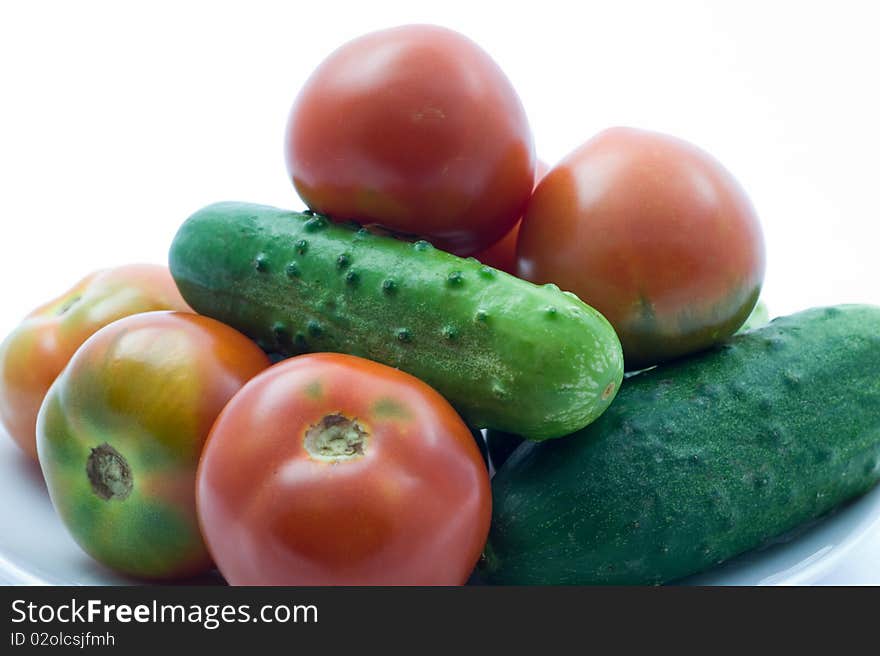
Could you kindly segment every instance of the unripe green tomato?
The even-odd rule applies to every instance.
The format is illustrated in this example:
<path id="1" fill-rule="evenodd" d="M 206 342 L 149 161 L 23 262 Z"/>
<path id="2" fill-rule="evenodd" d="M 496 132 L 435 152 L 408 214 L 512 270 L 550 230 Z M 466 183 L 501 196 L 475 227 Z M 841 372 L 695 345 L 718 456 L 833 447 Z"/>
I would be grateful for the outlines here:
<path id="1" fill-rule="evenodd" d="M 167 266 L 148 264 L 131 264 L 92 273 L 63 294 L 35 309 L 0 344 L 0 422 L 19 447 L 32 458 L 37 459 L 35 432 L 37 415 L 48 389 L 76 351 L 93 333 L 116 320 L 137 313 L 161 310 L 190 311 L 175 285 Z"/>
<path id="2" fill-rule="evenodd" d="M 121 319 L 101 329 L 85 342 L 47 393 L 37 420 L 37 446 L 41 465 L 55 510 L 78 544 L 95 559 L 118 572 L 143 578 L 164 579 L 196 575 L 210 568 L 212 562 L 200 534 L 195 509 L 195 473 L 204 442 L 217 415 L 233 395 L 252 377 L 268 366 L 268 358 L 252 341 L 228 326 L 207 317 L 174 312 L 150 312 Z"/>

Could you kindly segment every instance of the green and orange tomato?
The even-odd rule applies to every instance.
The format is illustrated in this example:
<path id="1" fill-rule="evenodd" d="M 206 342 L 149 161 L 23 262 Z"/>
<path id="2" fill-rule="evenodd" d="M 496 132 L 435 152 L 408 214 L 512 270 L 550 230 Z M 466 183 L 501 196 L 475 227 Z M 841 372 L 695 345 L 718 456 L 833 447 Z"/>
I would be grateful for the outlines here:
<path id="1" fill-rule="evenodd" d="M 233 398 L 220 415 L 205 446 L 197 476 L 197 502 L 203 535 L 220 571 L 232 585 L 313 585 L 462 584 L 467 580 L 484 546 L 490 524 L 491 504 L 488 471 L 470 430 L 441 395 L 418 379 L 396 369 L 350 355 L 321 353 L 295 357 L 277 364 L 252 380 Z"/>
<path id="2" fill-rule="evenodd" d="M 764 277 L 765 259 L 763 235 L 755 210 L 735 178 L 706 152 L 680 139 L 643 130 L 615 128 L 602 132 L 562 160 L 539 183 L 529 203 L 518 237 L 517 274 L 535 283 L 555 283 L 605 314 L 621 338 L 627 370 L 639 369 L 705 348 L 733 334 L 745 321 L 757 301 Z"/>
<path id="3" fill-rule="evenodd" d="M 81 344 L 97 330 L 120 318 L 137 313 L 158 310 L 190 311 L 180 295 L 167 267 L 147 264 L 133 264 L 92 273 L 62 295 L 32 311 L 0 345 L 0 421 L 18 446 L 31 457 L 36 458 L 35 428 L 38 411 L 48 389 Z"/>
<path id="4" fill-rule="evenodd" d="M 37 419 L 37 445 L 40 462 L 55 510 L 79 545 L 96 560 L 119 572 L 142 578 L 164 579 L 196 575 L 212 565 L 199 531 L 195 502 L 195 475 L 203 443 L 222 408 L 247 381 L 269 365 L 267 357 L 252 341 L 228 326 L 206 317 L 176 312 L 150 312 L 124 318 L 99 330 L 83 344 L 48 392 Z"/>

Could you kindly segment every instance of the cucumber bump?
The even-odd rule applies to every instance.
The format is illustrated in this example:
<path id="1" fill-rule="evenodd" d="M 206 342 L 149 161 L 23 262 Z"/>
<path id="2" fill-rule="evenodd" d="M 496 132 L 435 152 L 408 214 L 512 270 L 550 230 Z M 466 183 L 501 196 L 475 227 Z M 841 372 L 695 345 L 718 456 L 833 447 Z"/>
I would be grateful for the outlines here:
<path id="1" fill-rule="evenodd" d="M 202 209 L 186 220 L 173 241 L 169 259 L 171 272 L 185 300 L 198 312 L 225 322 L 256 340 L 265 350 L 291 355 L 318 350 L 349 353 L 394 366 L 417 376 L 440 391 L 471 425 L 513 432 L 537 440 L 561 436 L 588 425 L 606 409 L 616 394 L 622 378 L 622 349 L 613 328 L 599 312 L 554 286 L 536 286 L 470 259 L 461 259 L 421 241 L 411 243 L 380 235 L 353 224 L 336 224 L 319 215 L 244 203 L 218 203 Z"/>

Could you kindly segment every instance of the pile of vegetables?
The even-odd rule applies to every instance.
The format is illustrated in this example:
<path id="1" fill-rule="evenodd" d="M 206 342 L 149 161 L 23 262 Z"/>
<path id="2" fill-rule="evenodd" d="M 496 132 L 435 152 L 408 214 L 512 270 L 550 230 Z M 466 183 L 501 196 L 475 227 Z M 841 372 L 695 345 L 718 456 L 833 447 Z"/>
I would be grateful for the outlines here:
<path id="1" fill-rule="evenodd" d="M 431 26 L 406 26 L 365 35 L 332 52 L 305 83 L 291 109 L 284 145 L 290 179 L 309 210 L 298 212 L 239 201 L 210 204 L 186 219 L 170 246 L 169 266 L 131 265 L 94 274 L 32 313 L 0 346 L 0 420 L 21 449 L 39 461 L 57 514 L 86 553 L 116 571 L 151 581 L 193 576 L 214 567 L 235 585 L 463 584 L 477 567 L 484 581 L 509 584 L 656 584 L 674 581 L 754 549 L 862 494 L 880 480 L 880 308 L 854 305 L 812 309 L 770 322 L 759 300 L 765 269 L 764 239 L 756 212 L 733 176 L 704 150 L 671 136 L 627 128 L 606 129 L 551 168 L 539 163 L 522 103 L 502 71 L 480 47 L 453 31 Z"/>

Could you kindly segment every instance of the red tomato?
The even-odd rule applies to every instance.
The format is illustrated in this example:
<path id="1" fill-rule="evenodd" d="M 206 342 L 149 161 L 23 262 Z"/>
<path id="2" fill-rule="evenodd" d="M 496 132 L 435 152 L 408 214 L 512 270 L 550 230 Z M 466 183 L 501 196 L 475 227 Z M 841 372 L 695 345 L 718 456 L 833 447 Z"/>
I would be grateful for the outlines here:
<path id="1" fill-rule="evenodd" d="M 508 232 L 521 215 L 530 194 L 534 178 L 535 158 L 532 136 L 522 104 L 504 73 L 484 51 L 464 36 L 439 26 L 411 25 L 370 33 L 342 46 L 323 61 L 302 88 L 292 108 L 286 136 L 286 164 L 298 193 L 311 209 L 341 219 L 351 219 L 430 239 L 439 247 L 467 256 L 489 245 Z"/>
<path id="2" fill-rule="evenodd" d="M 516 276 L 516 249 L 521 222 L 519 220 L 510 231 L 501 239 L 486 249 L 473 256 L 482 263 Z M 535 179 L 534 185 L 538 184 L 548 170 L 548 165 L 539 159 L 536 166 Z"/>
<path id="3" fill-rule="evenodd" d="M 203 535 L 222 574 L 234 585 L 464 584 L 475 564 L 488 534 L 491 512 L 488 472 L 470 431 L 444 398 L 423 382 L 396 369 L 353 356 L 323 353 L 300 356 L 278 363 L 248 383 L 224 409 L 213 428 L 204 449 L 197 477 L 197 503 Z"/>
<path id="4" fill-rule="evenodd" d="M 736 332 L 756 303 L 763 280 L 765 257 L 762 229 L 751 203 L 732 175 L 707 153 L 684 141 L 660 134 L 627 128 L 605 130 L 569 155 L 546 175 L 536 189 L 529 204 L 519 236 L 517 273 L 536 283 L 554 282 L 602 312 L 615 327 L 621 340 L 628 369 L 639 368 L 699 350 Z"/>
<path id="5" fill-rule="evenodd" d="M 35 429 L 38 410 L 50 386 L 82 343 L 96 331 L 116 320 L 129 315 L 154 310 L 191 311 L 180 295 L 167 267 L 147 264 L 133 264 L 91 273 L 64 294 L 34 310 L 23 321 L 0 345 L 0 421 L 23 450 L 36 460 Z"/>

